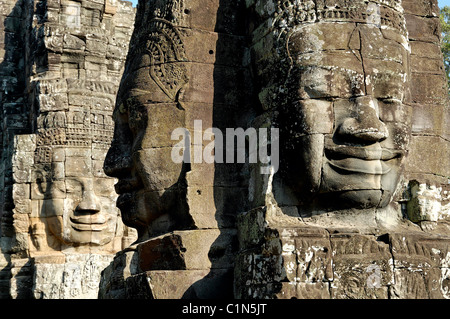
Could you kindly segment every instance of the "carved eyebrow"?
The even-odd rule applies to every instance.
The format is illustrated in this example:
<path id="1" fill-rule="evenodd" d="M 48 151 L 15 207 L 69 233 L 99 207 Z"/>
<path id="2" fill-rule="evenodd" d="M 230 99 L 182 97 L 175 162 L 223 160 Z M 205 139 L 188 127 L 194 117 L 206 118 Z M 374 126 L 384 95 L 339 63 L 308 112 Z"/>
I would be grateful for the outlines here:
<path id="1" fill-rule="evenodd" d="M 403 103 L 404 102 L 400 99 L 396 97 L 377 97 L 375 98 L 385 104 L 392 105 L 399 105 Z"/>
<path id="2" fill-rule="evenodd" d="M 73 190 L 75 188 L 79 187 L 83 187 L 83 184 L 78 182 L 76 184 L 74 180 L 70 180 L 70 181 L 69 183 L 67 179 L 66 184 L 66 189 L 69 190 Z"/>
<path id="3" fill-rule="evenodd" d="M 71 178 L 67 178 L 66 181 L 65 186 L 66 184 L 66 190 L 68 189 L 72 189 L 80 187 L 83 192 L 86 188 L 87 184 L 85 180 L 83 179 Z"/>

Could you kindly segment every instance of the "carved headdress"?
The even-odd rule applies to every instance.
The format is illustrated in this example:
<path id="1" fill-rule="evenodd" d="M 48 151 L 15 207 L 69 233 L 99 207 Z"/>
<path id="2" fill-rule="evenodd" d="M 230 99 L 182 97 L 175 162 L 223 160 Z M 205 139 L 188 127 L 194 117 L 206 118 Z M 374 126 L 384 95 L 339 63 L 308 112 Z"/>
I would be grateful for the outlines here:
<path id="1" fill-rule="evenodd" d="M 45 118 L 39 126 L 36 142 L 36 146 L 35 163 L 50 163 L 52 158 L 52 152 L 55 147 L 65 147 L 90 148 L 94 142 L 96 147 L 100 147 L 106 150 L 109 146 L 113 137 L 113 129 L 112 120 L 109 115 L 101 114 L 92 114 L 89 112 L 74 112 L 67 114 L 64 112 L 50 112 Z M 77 117 L 72 113 L 79 113 L 82 115 Z M 102 117 L 100 124 L 98 117 Z M 97 123 L 92 123 L 95 119 Z"/>
<path id="2" fill-rule="evenodd" d="M 288 32 L 296 26 L 302 25 L 306 23 L 329 22 L 349 22 L 371 24 L 383 28 L 389 27 L 397 30 L 405 37 L 407 33 L 406 28 L 401 0 L 303 0 L 278 0 L 273 15 L 274 27 L 282 32 Z"/>

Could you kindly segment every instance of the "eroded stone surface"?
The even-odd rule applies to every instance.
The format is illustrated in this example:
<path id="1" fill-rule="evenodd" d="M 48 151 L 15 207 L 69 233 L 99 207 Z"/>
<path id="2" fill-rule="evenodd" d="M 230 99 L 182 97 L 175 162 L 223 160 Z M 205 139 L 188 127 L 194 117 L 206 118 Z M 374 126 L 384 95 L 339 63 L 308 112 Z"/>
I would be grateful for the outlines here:
<path id="1" fill-rule="evenodd" d="M 91 2 L 37 3 L 34 9 L 25 2 L 0 7 L 6 25 L 1 55 L 2 151 L 1 167 L 2 217 L 1 297 L 70 298 L 98 298 L 376 298 L 449 298 L 449 131 L 448 92 L 440 48 L 438 8 L 436 0 L 353 0 L 247 1 L 140 0 L 132 36 L 134 10 L 127 2 Z M 227 140 L 226 128 L 280 129 L 279 140 L 270 139 L 271 152 L 280 150 L 279 170 L 260 159 L 256 162 L 234 163 L 223 162 L 216 147 L 214 161 L 206 161 L 203 151 L 212 152 L 213 141 Z M 178 128 L 188 129 L 191 139 L 184 143 L 171 135 Z M 172 159 L 187 147 L 191 152 L 179 162 Z"/>
<path id="2" fill-rule="evenodd" d="M 443 78 L 439 40 L 430 31 L 438 22 L 437 1 L 303 1 L 299 2 L 247 1 L 247 7 L 260 19 L 251 30 L 252 40 L 251 49 L 256 78 L 261 88 L 259 95 L 262 107 L 273 125 L 280 126 L 280 172 L 271 178 L 255 176 L 256 193 L 261 195 L 253 197 L 254 208 L 240 216 L 237 223 L 240 249 L 235 268 L 235 296 L 242 298 L 448 298 L 446 256 L 449 247 L 447 183 L 449 174 L 446 137 L 440 125 L 446 115 L 433 117 L 433 112 L 448 114 L 448 101 L 446 84 Z"/>
<path id="3" fill-rule="evenodd" d="M 135 9 L 127 1 L 83 2 L 53 2 L 5 1 L 1 3 L 5 21 L 17 24 L 1 31 L 6 37 L 1 43 L 5 53 L 0 66 L 2 83 L 9 83 L 10 77 L 17 77 L 17 85 L 11 90 L 2 85 L 0 96 L 2 111 L 2 159 L 2 246 L 2 252 L 10 257 L 10 284 L 5 295 L 15 298 L 97 298 L 101 270 L 110 263 L 114 254 L 135 240 L 134 230 L 124 227 L 115 204 L 117 196 L 114 190 L 115 181 L 103 173 L 103 161 L 113 136 L 112 113 L 133 27 Z M 23 119 L 18 126 L 11 123 L 19 114 Z M 21 101 L 14 108 L 10 101 Z M 18 257 L 25 265 L 15 263 Z M 15 60 L 14 54 L 22 57 Z"/>

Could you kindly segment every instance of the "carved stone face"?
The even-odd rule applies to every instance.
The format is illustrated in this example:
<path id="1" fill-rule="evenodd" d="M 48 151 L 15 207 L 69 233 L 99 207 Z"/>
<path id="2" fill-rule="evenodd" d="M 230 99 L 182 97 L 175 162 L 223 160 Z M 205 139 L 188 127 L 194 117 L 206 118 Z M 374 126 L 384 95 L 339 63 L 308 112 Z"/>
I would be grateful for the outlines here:
<path id="1" fill-rule="evenodd" d="M 119 181 L 115 186 L 116 191 L 119 195 L 116 206 L 121 210 L 125 225 L 135 228 L 140 232 L 144 232 L 155 220 L 167 213 L 174 201 L 173 197 L 177 192 L 175 188 L 182 170 L 182 164 L 177 164 L 172 161 L 171 156 L 172 148 L 168 145 L 160 146 L 164 139 L 170 140 L 170 132 L 177 127 L 176 113 L 181 113 L 174 104 L 148 104 L 140 98 L 133 99 L 133 103 L 128 103 L 126 112 L 120 112 L 120 105 L 114 113 L 115 123 L 115 137 L 105 160 L 105 172 L 110 176 L 118 177 Z M 172 129 L 171 123 L 175 125 Z"/>
<path id="2" fill-rule="evenodd" d="M 78 176 L 71 176 L 59 181 L 46 181 L 37 186 L 42 189 L 46 188 L 41 215 L 46 218 L 49 230 L 58 240 L 70 245 L 104 245 L 112 241 L 115 235 L 118 218 L 118 213 L 115 207 L 115 201 L 116 195 L 113 190 L 113 186 L 114 180 L 107 178 L 100 178 L 91 176 L 87 173 L 84 177 Z"/>
<path id="3" fill-rule="evenodd" d="M 175 41 L 167 35 L 178 38 L 177 32 L 169 23 L 156 19 L 150 23 L 149 31 L 143 32 L 147 40 L 137 45 L 122 79 L 114 113 L 115 128 L 113 141 L 105 160 L 104 169 L 107 175 L 117 177 L 120 181 L 114 186 L 119 195 L 117 205 L 122 213 L 122 219 L 126 225 L 137 229 L 139 239 L 152 227 L 167 227 L 170 218 L 169 213 L 180 198 L 178 182 L 184 165 L 172 162 L 171 153 L 175 141 L 171 141 L 171 134 L 174 129 L 185 126 L 184 119 L 184 111 L 176 101 L 180 94 L 182 88 L 187 82 L 186 68 L 183 59 L 182 43 L 180 39 Z"/>
<path id="4" fill-rule="evenodd" d="M 70 178 L 66 179 L 66 198 L 62 201 L 53 201 L 54 208 L 60 211 L 62 208 L 63 215 L 50 217 L 48 223 L 51 232 L 58 238 L 66 243 L 73 244 L 85 244 L 104 245 L 110 242 L 113 238 L 116 230 L 117 218 L 117 213 L 114 208 L 114 199 L 110 190 L 112 185 L 104 185 L 105 179 L 88 177 L 84 178 Z M 56 207 L 57 205 L 63 203 L 63 207 Z M 52 185 L 53 188 L 57 187 Z"/>
<path id="5" fill-rule="evenodd" d="M 279 126 L 284 129 L 280 139 L 282 146 L 280 161 L 284 162 L 283 175 L 285 180 L 303 200 L 311 202 L 316 198 L 319 206 L 368 208 L 385 206 L 390 202 L 398 184 L 402 163 L 409 137 L 409 110 L 406 104 L 408 82 L 408 53 L 406 41 L 395 32 L 369 25 L 358 25 L 351 23 L 318 23 L 300 28 L 289 37 L 287 47 L 293 66 L 288 77 L 287 90 L 288 94 L 279 116 Z"/>

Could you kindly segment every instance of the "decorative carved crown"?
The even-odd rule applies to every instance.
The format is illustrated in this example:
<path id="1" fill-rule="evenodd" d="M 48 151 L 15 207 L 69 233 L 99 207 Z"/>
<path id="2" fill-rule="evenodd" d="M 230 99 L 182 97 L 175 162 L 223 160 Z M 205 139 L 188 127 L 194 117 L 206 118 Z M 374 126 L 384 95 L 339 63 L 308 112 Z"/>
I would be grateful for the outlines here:
<path id="1" fill-rule="evenodd" d="M 40 163 L 47 163 L 51 162 L 53 149 L 56 147 L 66 147 L 89 148 L 94 142 L 99 147 L 104 148 L 108 148 L 113 138 L 113 128 L 109 129 L 93 127 L 86 128 L 82 127 L 74 127 L 72 124 L 64 128 L 59 127 L 55 128 L 40 129 L 37 134 L 36 145 L 35 162 Z"/>
<path id="2" fill-rule="evenodd" d="M 278 0 L 274 14 L 275 27 L 282 31 L 286 31 L 293 27 L 307 23 L 326 22 L 351 22 L 371 24 L 381 27 L 389 27 L 400 31 L 402 35 L 406 35 L 406 27 L 401 0 L 314 0 Z"/>

